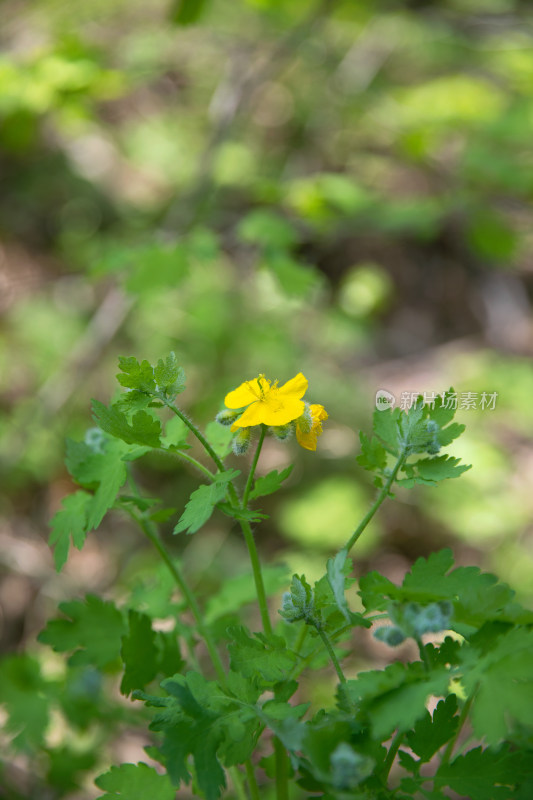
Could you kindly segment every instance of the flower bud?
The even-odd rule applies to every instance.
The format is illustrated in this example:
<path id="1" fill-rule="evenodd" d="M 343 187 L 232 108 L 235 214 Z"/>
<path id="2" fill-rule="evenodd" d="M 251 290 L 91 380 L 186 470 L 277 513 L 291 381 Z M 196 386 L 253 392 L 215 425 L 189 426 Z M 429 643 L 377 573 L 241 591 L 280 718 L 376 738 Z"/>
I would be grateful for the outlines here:
<path id="1" fill-rule="evenodd" d="M 298 418 L 297 423 L 299 429 L 303 434 L 307 434 L 311 432 L 313 425 L 313 420 L 311 411 L 310 406 L 306 402 L 304 411 L 302 415 Z"/>
<path id="2" fill-rule="evenodd" d="M 383 626 L 376 629 L 373 634 L 376 639 L 390 646 L 397 646 L 401 644 L 405 641 L 405 635 L 398 627 L 390 626 Z"/>
<path id="3" fill-rule="evenodd" d="M 271 427 L 269 429 L 275 438 L 279 441 L 284 441 L 288 439 L 293 435 L 294 431 L 294 424 L 295 423 L 291 422 L 285 425 L 276 427 Z"/>
<path id="4" fill-rule="evenodd" d="M 241 428 L 235 436 L 232 441 L 232 450 L 235 455 L 244 455 L 248 451 L 251 441 L 251 428 Z"/>
<path id="5" fill-rule="evenodd" d="M 92 427 L 87 430 L 84 439 L 85 444 L 91 449 L 93 453 L 100 454 L 105 453 L 105 445 L 106 437 L 103 431 L 97 427 Z"/>
<path id="6" fill-rule="evenodd" d="M 216 422 L 226 427 L 231 426 L 241 415 L 241 410 L 236 411 L 227 409 L 224 409 L 217 414 L 216 418 Z"/>

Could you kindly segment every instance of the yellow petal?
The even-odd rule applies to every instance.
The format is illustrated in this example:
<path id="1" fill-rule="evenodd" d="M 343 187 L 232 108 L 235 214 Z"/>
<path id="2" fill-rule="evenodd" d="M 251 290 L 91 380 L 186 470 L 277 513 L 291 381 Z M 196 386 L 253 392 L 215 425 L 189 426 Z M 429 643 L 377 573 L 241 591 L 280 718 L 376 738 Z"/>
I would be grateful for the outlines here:
<path id="1" fill-rule="evenodd" d="M 319 404 L 310 404 L 310 410 L 313 421 L 313 423 L 317 422 L 321 422 L 328 419 L 328 415 L 323 406 Z"/>
<path id="2" fill-rule="evenodd" d="M 290 396 L 282 396 L 272 390 L 261 404 L 263 407 L 263 423 L 272 426 L 282 426 L 300 417 L 306 407 L 303 401 Z"/>
<path id="3" fill-rule="evenodd" d="M 262 401 L 258 401 L 250 405 L 233 425 L 231 430 L 235 430 L 241 427 L 247 427 L 262 424 L 276 427 L 284 425 L 293 420 L 297 419 L 302 414 L 304 407 L 303 401 L 290 398 L 278 398 L 275 392 L 271 391 Z"/>
<path id="4" fill-rule="evenodd" d="M 269 383 L 261 376 L 258 378 L 244 382 L 236 389 L 228 393 L 224 400 L 226 407 L 234 409 L 244 407 L 258 400 L 261 396 L 261 389 L 268 392 Z"/>
<path id="5" fill-rule="evenodd" d="M 304 395 L 308 387 L 308 381 L 302 373 L 300 372 L 292 379 L 288 381 L 281 387 L 276 390 L 283 395 L 291 395 L 299 399 Z"/>
<path id="6" fill-rule="evenodd" d="M 313 430 L 307 433 L 303 433 L 297 426 L 296 431 L 296 437 L 299 444 L 304 448 L 313 451 L 315 451 L 317 447 L 317 432 Z"/>
<path id="7" fill-rule="evenodd" d="M 262 417 L 262 409 L 263 403 L 258 401 L 249 405 L 247 409 L 243 413 L 235 422 L 231 427 L 233 431 L 239 428 L 249 427 L 261 424 L 264 421 Z"/>

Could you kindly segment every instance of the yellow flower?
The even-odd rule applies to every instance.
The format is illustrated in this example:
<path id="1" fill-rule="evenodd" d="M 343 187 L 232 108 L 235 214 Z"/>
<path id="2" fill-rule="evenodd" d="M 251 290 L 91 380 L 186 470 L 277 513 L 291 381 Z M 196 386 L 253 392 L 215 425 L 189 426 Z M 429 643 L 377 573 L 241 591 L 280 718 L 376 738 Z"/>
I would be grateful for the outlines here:
<path id="1" fill-rule="evenodd" d="M 317 439 L 322 433 L 322 423 L 329 417 L 323 406 L 318 404 L 311 404 L 306 409 L 306 413 L 296 421 L 296 437 L 299 444 L 306 449 L 315 451 L 317 447 Z"/>
<path id="2" fill-rule="evenodd" d="M 301 372 L 279 388 L 276 382 L 272 383 L 261 374 L 257 378 L 243 383 L 225 397 L 225 406 L 231 409 L 247 408 L 231 426 L 231 430 L 263 424 L 271 426 L 282 426 L 300 417 L 305 409 L 305 404 L 301 399 L 307 388 L 308 382 Z"/>

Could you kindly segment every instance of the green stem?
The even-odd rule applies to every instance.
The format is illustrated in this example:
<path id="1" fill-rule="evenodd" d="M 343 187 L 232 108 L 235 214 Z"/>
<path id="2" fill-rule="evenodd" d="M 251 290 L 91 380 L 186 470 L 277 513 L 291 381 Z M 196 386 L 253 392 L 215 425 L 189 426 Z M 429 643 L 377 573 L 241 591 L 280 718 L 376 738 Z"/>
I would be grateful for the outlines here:
<path id="1" fill-rule="evenodd" d="M 250 792 L 251 800 L 261 800 L 258 786 L 253 765 L 249 758 L 245 763 L 245 767 L 247 776 L 248 784 Z"/>
<path id="2" fill-rule="evenodd" d="M 132 513 L 133 517 L 137 522 L 147 537 L 156 549 L 172 575 L 176 584 L 184 597 L 197 625 L 198 630 L 205 642 L 215 671 L 222 686 L 226 686 L 226 677 L 224 669 L 214 642 L 208 630 L 204 625 L 202 614 L 194 596 L 187 584 L 180 570 L 161 541 L 154 525 L 144 517 Z"/>
<path id="3" fill-rule="evenodd" d="M 466 700 L 461 711 L 458 722 L 457 729 L 453 737 L 449 741 L 446 747 L 441 760 L 441 765 L 446 764 L 450 761 L 451 756 L 456 743 L 466 720 L 475 696 L 476 687 Z"/>
<path id="4" fill-rule="evenodd" d="M 252 485 L 258 461 L 263 444 L 266 432 L 266 426 L 261 424 L 261 431 L 259 440 L 251 466 L 247 481 L 242 500 L 242 507 L 243 509 L 247 508 L 248 500 Z"/>
<path id="5" fill-rule="evenodd" d="M 386 782 L 396 756 L 405 735 L 405 732 L 398 732 L 394 737 L 384 762 L 381 777 L 384 783 Z"/>
<path id="6" fill-rule="evenodd" d="M 240 521 L 240 523 L 248 550 L 252 567 L 253 574 L 262 623 L 264 631 L 267 635 L 271 635 L 273 631 L 269 615 L 267 600 L 258 552 L 256 546 L 252 531 L 249 523 L 245 521 Z"/>
<path id="7" fill-rule="evenodd" d="M 339 662 L 329 639 L 325 631 L 318 629 L 318 632 L 327 650 L 331 660 L 335 669 L 340 682 L 345 685 L 347 682 Z"/>
<path id="8" fill-rule="evenodd" d="M 180 451 L 171 451 L 164 448 L 159 448 L 159 451 L 169 455 L 178 457 L 189 463 L 201 472 L 212 481 L 214 481 L 216 477 L 214 473 L 213 473 L 196 459 L 188 454 Z"/>
<path id="9" fill-rule="evenodd" d="M 223 463 L 203 434 L 181 410 L 169 402 L 164 403 L 174 414 L 180 418 L 202 445 L 217 467 L 220 472 L 224 472 L 225 468 Z"/>
<path id="10" fill-rule="evenodd" d="M 240 520 L 240 524 L 249 553 L 257 596 L 264 632 L 268 635 L 272 634 L 272 627 L 269 615 L 267 600 L 259 557 L 253 534 L 249 523 L 244 520 Z M 266 427 L 262 424 L 260 438 L 254 456 L 245 488 L 241 505 L 242 511 L 247 508 L 248 500 L 256 468 L 266 432 Z"/>
<path id="11" fill-rule="evenodd" d="M 289 773 L 289 760 L 284 745 L 276 736 L 274 739 L 274 745 L 276 772 L 276 800 L 289 800 L 289 789 L 288 785 Z"/>
<path id="12" fill-rule="evenodd" d="M 376 500 L 357 528 L 343 548 L 349 552 L 361 535 L 379 508 L 382 503 L 387 497 L 399 471 L 406 459 L 406 454 L 402 451 L 387 481 L 381 490 Z"/>
<path id="13" fill-rule="evenodd" d="M 234 787 L 237 800 L 248 800 L 244 787 L 243 778 L 237 766 L 227 768 L 231 776 Z"/>

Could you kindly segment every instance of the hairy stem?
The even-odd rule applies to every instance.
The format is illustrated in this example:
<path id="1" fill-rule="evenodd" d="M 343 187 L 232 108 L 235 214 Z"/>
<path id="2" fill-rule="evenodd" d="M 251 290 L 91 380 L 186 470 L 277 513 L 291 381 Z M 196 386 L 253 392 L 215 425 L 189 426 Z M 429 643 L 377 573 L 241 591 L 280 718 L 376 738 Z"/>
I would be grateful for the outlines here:
<path id="1" fill-rule="evenodd" d="M 202 445 L 207 453 L 213 461 L 220 472 L 224 472 L 225 468 L 223 463 L 203 434 L 181 410 L 169 402 L 164 403 L 174 414 L 180 418 Z"/>
<path id="2" fill-rule="evenodd" d="M 184 578 L 179 568 L 172 559 L 168 551 L 161 541 L 155 525 L 144 517 L 130 512 L 141 528 L 144 533 L 156 549 L 172 575 L 175 582 L 183 596 L 196 622 L 198 631 L 204 640 L 217 676 L 222 686 L 226 686 L 226 675 L 215 644 L 208 629 L 204 625 L 203 618 L 195 597 Z"/>
<path id="3" fill-rule="evenodd" d="M 340 682 L 345 685 L 347 682 L 339 662 L 337 658 L 332 645 L 325 631 L 319 629 L 318 632 L 327 650 L 336 672 Z"/>
<path id="4" fill-rule="evenodd" d="M 189 463 L 197 469 L 203 474 L 208 477 L 210 481 L 214 481 L 216 477 L 211 471 L 195 458 L 184 452 L 175 450 L 173 451 L 163 448 L 159 448 L 158 451 L 166 454 L 167 455 L 175 456 Z"/>
<path id="5" fill-rule="evenodd" d="M 259 441 L 254 456 L 249 473 L 243 496 L 242 501 L 242 507 L 243 509 L 247 508 L 248 500 L 252 485 L 258 461 L 260 455 L 266 432 L 266 426 L 261 424 L 261 431 Z"/>
<path id="6" fill-rule="evenodd" d="M 258 552 L 250 525 L 247 521 L 240 521 L 240 523 L 248 550 L 252 567 L 253 574 L 257 597 L 264 632 L 268 635 L 272 634 L 272 627 L 269 615 L 267 600 Z"/>
<path id="7" fill-rule="evenodd" d="M 361 535 L 381 505 L 388 495 L 400 469 L 403 465 L 407 457 L 405 452 L 401 452 L 395 465 L 387 481 L 381 490 L 376 500 L 348 541 L 344 547 L 347 552 L 349 552 Z"/>
<path id="8" fill-rule="evenodd" d="M 289 800 L 289 788 L 288 784 L 289 774 L 289 763 L 287 753 L 285 747 L 277 736 L 274 740 L 275 763 L 276 769 L 276 800 Z"/>

